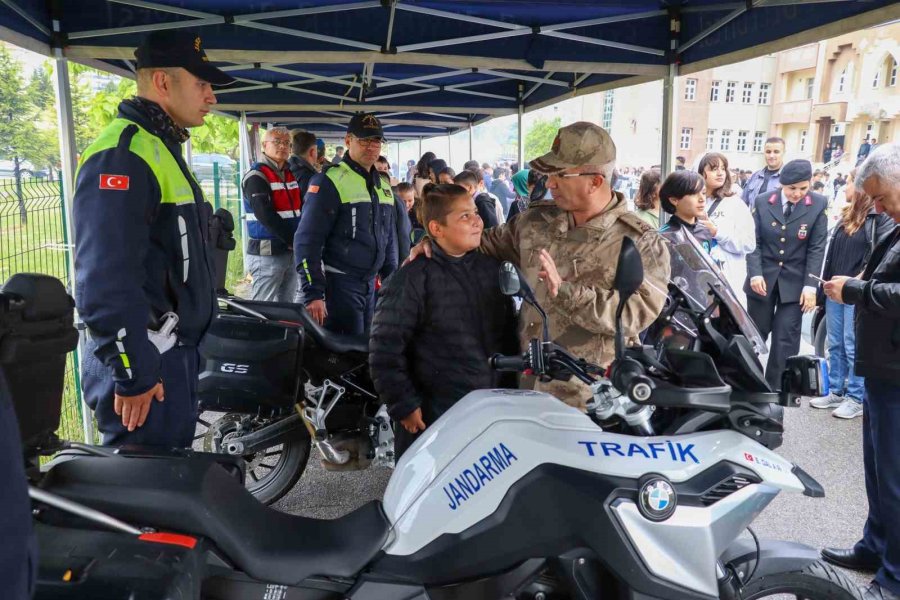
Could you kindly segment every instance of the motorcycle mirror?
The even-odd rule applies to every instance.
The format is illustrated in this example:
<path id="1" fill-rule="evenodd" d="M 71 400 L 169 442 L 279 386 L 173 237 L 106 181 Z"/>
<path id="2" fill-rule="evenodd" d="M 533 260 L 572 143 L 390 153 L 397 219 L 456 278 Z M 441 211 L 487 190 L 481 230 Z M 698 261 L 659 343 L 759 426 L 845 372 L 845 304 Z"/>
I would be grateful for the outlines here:
<path id="1" fill-rule="evenodd" d="M 632 239 L 624 237 L 619 254 L 613 287 L 619 293 L 619 302 L 616 310 L 615 359 L 621 359 L 624 355 L 624 335 L 622 323 L 622 314 L 627 301 L 639 288 L 643 280 L 643 267 L 641 257 Z"/>
<path id="2" fill-rule="evenodd" d="M 616 272 L 614 280 L 614 288 L 619 294 L 621 300 L 626 300 L 638 290 L 643 280 L 643 267 L 641 257 L 632 239 L 628 238 L 624 238 L 619 254 Z"/>
<path id="3" fill-rule="evenodd" d="M 516 266 L 508 260 L 501 264 L 499 275 L 499 282 L 501 291 L 504 295 L 519 297 L 534 307 L 542 317 L 543 338 L 544 342 L 549 341 L 549 332 L 547 322 L 547 316 L 545 312 L 538 302 L 532 289 L 525 278 Z"/>
<path id="4" fill-rule="evenodd" d="M 499 275 L 499 284 L 502 293 L 507 296 L 518 296 L 522 293 L 521 278 L 517 268 L 510 261 L 506 261 L 501 264 Z"/>

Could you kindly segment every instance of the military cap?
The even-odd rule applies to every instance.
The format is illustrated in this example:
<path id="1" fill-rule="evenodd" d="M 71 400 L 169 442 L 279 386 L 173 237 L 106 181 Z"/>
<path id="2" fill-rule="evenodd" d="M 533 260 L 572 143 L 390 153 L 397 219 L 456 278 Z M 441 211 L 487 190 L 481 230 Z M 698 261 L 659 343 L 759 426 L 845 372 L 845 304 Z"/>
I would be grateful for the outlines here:
<path id="1" fill-rule="evenodd" d="M 379 120 L 372 113 L 358 113 L 351 118 L 348 128 L 347 133 L 361 139 L 376 138 L 384 140 L 384 136 L 382 126 Z"/>
<path id="2" fill-rule="evenodd" d="M 183 30 L 160 30 L 148 34 L 134 52 L 137 69 L 154 68 L 183 68 L 202 80 L 214 85 L 229 85 L 235 81 L 232 77 L 210 64 L 202 44 L 201 37 L 195 33 Z"/>
<path id="3" fill-rule="evenodd" d="M 552 174 L 560 172 L 566 169 L 589 165 L 599 166 L 607 164 L 616 159 L 616 147 L 608 132 L 601 127 L 592 123 L 582 121 L 560 128 L 552 144 L 551 151 L 529 163 L 531 168 L 541 173 Z"/>
<path id="4" fill-rule="evenodd" d="M 779 181 L 782 186 L 789 185 L 811 180 L 812 176 L 812 165 L 808 160 L 798 159 L 786 163 L 782 168 Z"/>

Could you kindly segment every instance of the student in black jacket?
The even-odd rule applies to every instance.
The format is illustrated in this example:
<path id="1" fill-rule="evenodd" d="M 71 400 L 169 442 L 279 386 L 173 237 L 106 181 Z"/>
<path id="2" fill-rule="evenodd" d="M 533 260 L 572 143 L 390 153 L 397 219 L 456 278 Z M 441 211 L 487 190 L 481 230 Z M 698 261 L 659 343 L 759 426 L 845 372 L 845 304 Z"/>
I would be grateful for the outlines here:
<path id="1" fill-rule="evenodd" d="M 483 223 L 485 229 L 495 227 L 499 224 L 496 212 L 496 206 L 494 200 L 486 193 L 478 194 L 477 190 L 479 178 L 476 174 L 471 171 L 465 170 L 454 177 L 454 183 L 466 189 L 467 193 L 471 196 L 475 204 L 477 212 Z"/>
<path id="2" fill-rule="evenodd" d="M 512 302 L 500 292 L 498 281 L 499 261 L 478 252 L 483 226 L 471 197 L 464 188 L 453 184 L 441 184 L 427 189 L 418 215 L 434 243 L 433 259 L 413 261 L 394 274 L 382 288 L 371 330 L 369 363 L 376 391 L 387 404 L 389 413 L 401 425 L 395 429 L 395 450 L 398 457 L 413 443 L 415 437 L 470 391 L 499 386 L 498 374 L 489 367 L 488 358 L 495 353 L 513 353 L 518 351 Z"/>

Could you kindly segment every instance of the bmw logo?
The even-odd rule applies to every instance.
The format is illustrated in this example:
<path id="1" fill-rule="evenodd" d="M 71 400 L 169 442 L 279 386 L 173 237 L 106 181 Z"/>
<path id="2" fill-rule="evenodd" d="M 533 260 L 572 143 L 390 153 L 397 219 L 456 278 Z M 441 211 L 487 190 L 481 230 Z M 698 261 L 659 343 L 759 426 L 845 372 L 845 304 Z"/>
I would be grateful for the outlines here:
<path id="1" fill-rule="evenodd" d="M 639 491 L 638 508 L 644 517 L 652 521 L 662 521 L 667 519 L 673 514 L 677 504 L 677 497 L 674 489 L 668 481 L 662 477 L 654 476 L 645 480 Z"/>

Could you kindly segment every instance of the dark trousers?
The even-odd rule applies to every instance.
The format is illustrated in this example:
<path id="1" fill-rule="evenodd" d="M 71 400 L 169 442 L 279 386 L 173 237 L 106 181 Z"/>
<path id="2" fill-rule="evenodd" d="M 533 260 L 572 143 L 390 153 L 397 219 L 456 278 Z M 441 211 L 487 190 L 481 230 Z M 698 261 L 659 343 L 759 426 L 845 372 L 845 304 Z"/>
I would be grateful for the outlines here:
<path id="1" fill-rule="evenodd" d="M 766 369 L 766 379 L 773 390 L 781 390 L 781 378 L 788 357 L 795 355 L 799 352 L 801 335 L 802 313 L 798 298 L 793 298 L 789 303 L 780 300 L 777 284 L 769 290 L 767 296 L 761 297 L 751 291 L 747 295 L 748 311 L 764 340 L 772 335 Z"/>
<path id="2" fill-rule="evenodd" d="M 408 432 L 400 422 L 394 422 L 394 443 L 395 461 L 397 461 L 415 441 L 421 434 L 421 432 L 414 434 Z"/>
<path id="3" fill-rule="evenodd" d="M 346 275 L 329 272 L 326 275 L 326 284 L 325 301 L 328 314 L 324 324 L 327 329 L 336 333 L 358 335 L 366 333 L 369 329 L 373 317 L 375 305 L 375 279 L 365 280 Z"/>
<path id="4" fill-rule="evenodd" d="M 121 416 L 114 412 L 114 396 L 115 386 L 109 369 L 97 360 L 93 353 L 93 343 L 87 342 L 82 363 L 82 387 L 85 400 L 94 412 L 104 445 L 119 446 L 128 444 L 185 448 L 192 445 L 197 418 L 197 388 L 199 372 L 199 356 L 196 347 L 181 346 L 173 348 L 161 356 L 161 374 L 164 390 L 164 402 L 153 399 L 144 425 L 130 432 L 122 424 Z"/>
<path id="5" fill-rule="evenodd" d="M 32 531 L 31 504 L 29 499 L 18 423 L 10 394 L 6 386 L 2 371 L 0 369 L 0 483 L 0 545 L 0 598 L 12 600 L 26 600 L 31 598 L 34 588 L 34 580 L 37 573 L 37 544 Z"/>
<path id="6" fill-rule="evenodd" d="M 856 551 L 879 557 L 883 565 L 875 577 L 876 583 L 896 594 L 900 594 L 900 521 L 897 516 L 900 509 L 900 464 L 897 460 L 900 452 L 900 384 L 892 381 L 866 378 L 865 386 L 866 392 L 863 421 L 863 441 L 865 480 L 869 509 L 862 540 L 856 544 Z"/>

